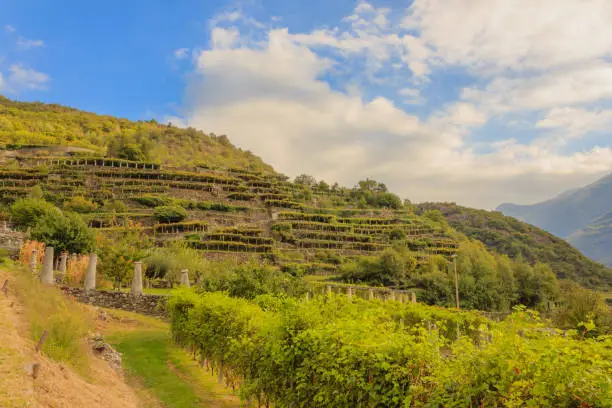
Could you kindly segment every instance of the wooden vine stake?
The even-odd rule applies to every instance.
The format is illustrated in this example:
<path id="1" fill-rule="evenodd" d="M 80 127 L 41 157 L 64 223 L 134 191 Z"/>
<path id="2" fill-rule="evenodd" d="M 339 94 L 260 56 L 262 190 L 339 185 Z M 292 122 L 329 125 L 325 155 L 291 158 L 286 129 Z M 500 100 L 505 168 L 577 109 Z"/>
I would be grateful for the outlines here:
<path id="1" fill-rule="evenodd" d="M 8 278 L 4 283 L 2 287 L 2 290 L 6 298 L 7 296 L 8 298 Z"/>
<path id="2" fill-rule="evenodd" d="M 48 335 L 48 330 L 45 330 L 42 335 L 37 345 L 36 344 L 36 349 L 35 349 L 37 353 L 41 350 L 44 343 Z"/>

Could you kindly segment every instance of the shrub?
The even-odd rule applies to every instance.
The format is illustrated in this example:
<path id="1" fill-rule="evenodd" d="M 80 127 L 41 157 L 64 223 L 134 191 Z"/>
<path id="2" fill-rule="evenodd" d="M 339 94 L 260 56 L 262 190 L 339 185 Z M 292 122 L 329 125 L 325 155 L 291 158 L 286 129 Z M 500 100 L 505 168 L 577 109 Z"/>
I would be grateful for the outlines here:
<path id="1" fill-rule="evenodd" d="M 91 200 L 89 200 L 81 196 L 74 196 L 69 200 L 63 202 L 63 208 L 69 211 L 80 213 L 90 213 L 95 211 L 99 206 Z"/>
<path id="2" fill-rule="evenodd" d="M 39 219 L 46 215 L 60 217 L 61 215 L 61 211 L 53 205 L 42 199 L 36 198 L 27 198 L 18 200 L 10 207 L 10 215 L 13 222 L 16 227 L 24 229 L 36 225 Z"/>
<path id="3" fill-rule="evenodd" d="M 172 199 L 168 197 L 156 196 L 143 196 L 137 197 L 132 198 L 132 200 L 142 205 L 149 207 L 155 207 L 168 205 L 172 203 Z"/>
<path id="4" fill-rule="evenodd" d="M 187 216 L 187 212 L 184 208 L 177 206 L 159 206 L 154 209 L 154 218 L 161 223 L 175 223 L 183 221 Z"/>

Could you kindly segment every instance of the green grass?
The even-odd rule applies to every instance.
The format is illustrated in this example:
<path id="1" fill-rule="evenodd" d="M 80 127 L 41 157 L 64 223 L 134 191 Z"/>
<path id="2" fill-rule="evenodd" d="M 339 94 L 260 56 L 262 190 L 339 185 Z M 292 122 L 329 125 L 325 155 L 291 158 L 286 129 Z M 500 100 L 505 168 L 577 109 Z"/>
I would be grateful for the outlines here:
<path id="1" fill-rule="evenodd" d="M 162 403 L 164 407 L 170 408 L 223 407 L 236 407 L 240 406 L 237 398 L 231 395 L 231 391 L 216 383 L 215 379 L 193 361 L 183 349 L 174 345 L 171 340 L 168 324 L 159 321 L 125 312 L 118 312 L 114 310 L 108 312 L 131 324 L 136 323 L 136 327 L 120 327 L 113 329 L 107 334 L 106 338 L 122 355 L 124 368 L 135 384 L 145 389 Z"/>

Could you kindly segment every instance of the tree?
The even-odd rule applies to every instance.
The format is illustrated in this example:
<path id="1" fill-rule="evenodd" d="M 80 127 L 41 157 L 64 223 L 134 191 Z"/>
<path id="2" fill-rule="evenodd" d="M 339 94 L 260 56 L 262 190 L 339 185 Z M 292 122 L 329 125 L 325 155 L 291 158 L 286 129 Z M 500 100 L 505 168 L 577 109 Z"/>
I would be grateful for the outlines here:
<path id="1" fill-rule="evenodd" d="M 185 209 L 181 207 L 177 206 L 160 206 L 155 208 L 153 213 L 155 218 L 161 223 L 174 223 L 182 221 L 187 217 L 187 213 Z"/>
<path id="2" fill-rule="evenodd" d="M 294 183 L 302 185 L 313 188 L 317 183 L 316 179 L 312 176 L 305 174 L 303 174 L 298 176 L 294 178 Z"/>
<path id="3" fill-rule="evenodd" d="M 78 214 L 68 212 L 64 214 L 49 213 L 40 218 L 30 232 L 30 237 L 34 240 L 46 243 L 46 245 L 54 247 L 57 252 L 66 251 L 73 253 L 85 253 L 89 251 L 93 248 L 94 240 L 94 233 Z"/>
<path id="4" fill-rule="evenodd" d="M 18 199 L 11 207 L 9 213 L 14 224 L 17 228 L 24 229 L 35 226 L 41 218 L 48 215 L 57 217 L 61 217 L 61 211 L 51 203 L 49 203 L 43 199 L 35 198 Z"/>
<path id="5" fill-rule="evenodd" d="M 132 275 L 135 261 L 140 261 L 146 256 L 147 250 L 150 246 L 150 239 L 141 229 L 137 228 L 133 223 L 128 226 L 116 231 L 111 235 L 106 235 L 101 238 L 98 243 L 98 253 L 100 260 L 100 269 L 106 278 L 113 282 L 115 288 L 119 288 L 122 284 L 127 282 Z"/>

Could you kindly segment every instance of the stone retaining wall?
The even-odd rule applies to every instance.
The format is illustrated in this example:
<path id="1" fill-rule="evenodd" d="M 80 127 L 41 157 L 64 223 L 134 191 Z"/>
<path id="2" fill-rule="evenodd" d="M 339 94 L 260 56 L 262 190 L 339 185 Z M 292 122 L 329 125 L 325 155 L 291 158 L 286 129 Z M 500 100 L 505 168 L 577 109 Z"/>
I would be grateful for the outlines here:
<path id="1" fill-rule="evenodd" d="M 144 294 L 137 297 L 132 296 L 128 293 L 115 291 L 94 291 L 86 292 L 84 289 L 64 286 L 60 288 L 68 295 L 74 297 L 77 301 L 99 307 L 118 309 L 156 317 L 167 317 L 165 307 L 167 296 L 161 295 Z"/>

